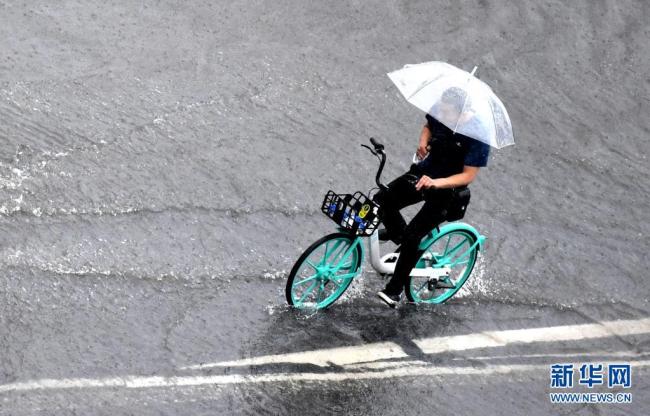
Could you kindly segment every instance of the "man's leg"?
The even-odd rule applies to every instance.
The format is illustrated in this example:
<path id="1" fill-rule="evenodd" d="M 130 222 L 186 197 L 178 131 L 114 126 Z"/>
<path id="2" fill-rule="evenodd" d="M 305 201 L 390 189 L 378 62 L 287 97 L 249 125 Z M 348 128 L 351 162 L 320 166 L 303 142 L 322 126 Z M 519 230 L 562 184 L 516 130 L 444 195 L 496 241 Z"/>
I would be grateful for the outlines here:
<path id="1" fill-rule="evenodd" d="M 417 262 L 419 244 L 424 236 L 432 229 L 444 221 L 444 211 L 449 200 L 450 194 L 446 189 L 441 190 L 427 191 L 426 202 L 405 229 L 399 256 L 393 276 L 387 285 L 383 292 L 388 295 L 400 295 L 411 271 Z"/>
<path id="2" fill-rule="evenodd" d="M 372 198 L 380 205 L 380 211 L 379 215 L 381 220 L 392 239 L 396 240 L 400 239 L 406 227 L 406 223 L 399 210 L 405 207 L 423 201 L 422 193 L 415 190 L 414 183 L 407 178 L 408 172 L 389 183 L 387 191 L 381 190 Z"/>

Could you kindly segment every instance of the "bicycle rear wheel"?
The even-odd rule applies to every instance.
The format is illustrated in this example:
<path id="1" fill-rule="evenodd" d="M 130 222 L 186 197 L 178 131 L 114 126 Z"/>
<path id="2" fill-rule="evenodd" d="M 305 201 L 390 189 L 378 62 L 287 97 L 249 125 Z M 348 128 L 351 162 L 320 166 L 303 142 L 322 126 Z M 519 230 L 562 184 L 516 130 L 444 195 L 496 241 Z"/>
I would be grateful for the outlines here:
<path id="1" fill-rule="evenodd" d="M 449 266 L 450 270 L 448 276 L 442 279 L 439 285 L 425 277 L 416 277 L 410 276 L 405 290 L 408 301 L 418 303 L 432 303 L 436 304 L 443 303 L 456 294 L 465 283 L 472 272 L 478 255 L 478 245 L 468 251 L 474 244 L 477 238 L 473 233 L 460 229 L 448 231 L 440 235 L 424 249 L 415 267 L 420 268 Z"/>
<path id="2" fill-rule="evenodd" d="M 288 278 L 285 293 L 288 304 L 300 309 L 321 309 L 329 307 L 344 293 L 360 270 L 362 258 L 361 242 L 357 243 L 355 248 L 349 253 L 351 247 L 359 237 L 344 233 L 334 233 L 323 237 L 307 248 L 294 265 Z M 340 264 L 340 268 L 336 269 Z"/>

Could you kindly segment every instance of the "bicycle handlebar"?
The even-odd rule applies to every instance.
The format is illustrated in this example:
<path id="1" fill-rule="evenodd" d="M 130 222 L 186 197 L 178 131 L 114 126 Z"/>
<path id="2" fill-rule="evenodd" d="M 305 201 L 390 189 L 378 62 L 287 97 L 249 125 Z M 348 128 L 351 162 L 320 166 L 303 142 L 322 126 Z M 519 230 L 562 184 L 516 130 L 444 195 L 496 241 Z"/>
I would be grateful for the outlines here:
<path id="1" fill-rule="evenodd" d="M 372 137 L 370 139 L 371 144 L 374 146 L 376 151 L 382 150 L 384 149 L 384 145 L 378 142 Z"/>
<path id="2" fill-rule="evenodd" d="M 380 157 L 380 164 L 376 176 L 375 180 L 378 187 L 382 190 L 387 190 L 388 188 L 387 186 L 381 183 L 380 179 L 386 160 L 386 155 L 384 151 L 384 145 L 378 142 L 373 138 L 371 136 L 370 141 L 374 148 L 374 150 L 369 148 L 369 146 L 362 144 L 362 146 L 367 148 L 376 156 Z"/>

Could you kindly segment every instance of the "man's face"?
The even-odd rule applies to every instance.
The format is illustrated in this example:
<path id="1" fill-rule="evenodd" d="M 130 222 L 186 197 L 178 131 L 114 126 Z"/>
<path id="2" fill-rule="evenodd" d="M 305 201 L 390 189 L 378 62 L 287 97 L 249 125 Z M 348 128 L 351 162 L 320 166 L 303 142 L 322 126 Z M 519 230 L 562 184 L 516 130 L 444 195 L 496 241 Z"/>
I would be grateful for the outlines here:
<path id="1" fill-rule="evenodd" d="M 438 113 L 438 120 L 444 124 L 450 125 L 456 124 L 459 118 L 460 114 L 453 105 L 447 103 L 441 102 L 439 106 Z"/>

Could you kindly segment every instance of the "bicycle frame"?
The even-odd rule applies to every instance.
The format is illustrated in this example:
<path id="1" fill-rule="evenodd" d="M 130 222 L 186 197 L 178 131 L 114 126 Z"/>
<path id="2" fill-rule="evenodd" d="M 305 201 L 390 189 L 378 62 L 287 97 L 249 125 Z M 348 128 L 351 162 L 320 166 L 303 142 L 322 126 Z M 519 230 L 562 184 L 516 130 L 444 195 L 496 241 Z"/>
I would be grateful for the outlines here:
<path id="1" fill-rule="evenodd" d="M 447 275 L 450 268 L 466 257 L 478 246 L 479 252 L 483 247 L 483 243 L 486 238 L 470 225 L 462 222 L 454 222 L 432 229 L 422 240 L 419 247 L 422 251 L 442 234 L 454 231 L 464 231 L 474 236 L 476 242 L 451 263 L 448 259 L 437 259 L 435 267 L 415 268 L 410 272 L 420 275 L 424 272 L 428 277 L 437 278 Z M 381 256 L 377 230 L 370 235 L 368 242 L 368 250 L 370 254 L 370 264 L 377 273 L 385 275 L 394 273 L 399 253 L 389 253 Z M 369 139 L 374 148 L 361 144 L 380 159 L 380 164 L 374 180 L 380 189 L 387 190 L 387 186 L 382 183 L 380 179 L 386 160 L 386 156 L 383 145 L 377 142 L 373 137 Z M 366 254 L 362 242 L 362 237 L 357 236 L 333 271 L 335 273 L 340 269 L 350 255 L 356 249 L 357 245 L 361 245 L 362 256 L 361 263 Z M 455 254 L 461 247 L 462 243 L 447 251 L 448 257 Z"/>
<path id="2" fill-rule="evenodd" d="M 453 222 L 431 230 L 422 240 L 419 247 L 422 250 L 429 246 L 439 235 L 454 231 L 465 231 L 473 235 L 476 241 L 451 263 L 446 258 L 436 264 L 435 267 L 427 268 L 427 276 L 437 278 L 446 275 L 449 269 L 466 257 L 478 246 L 479 251 L 483 248 L 483 243 L 487 238 L 479 233 L 475 228 L 468 224 L 460 222 Z M 393 273 L 400 253 L 388 253 L 381 257 L 378 233 L 374 232 L 368 239 L 368 249 L 370 256 L 370 264 L 377 273 L 384 275 Z M 362 257 L 362 263 L 365 256 L 365 251 L 362 242 L 363 237 L 357 236 L 333 270 L 334 274 L 345 263 L 350 254 L 356 250 L 357 245 L 361 245 Z M 462 243 L 447 252 L 448 256 L 455 254 L 460 250 Z M 413 273 L 419 273 L 423 269 L 413 269 Z"/>

